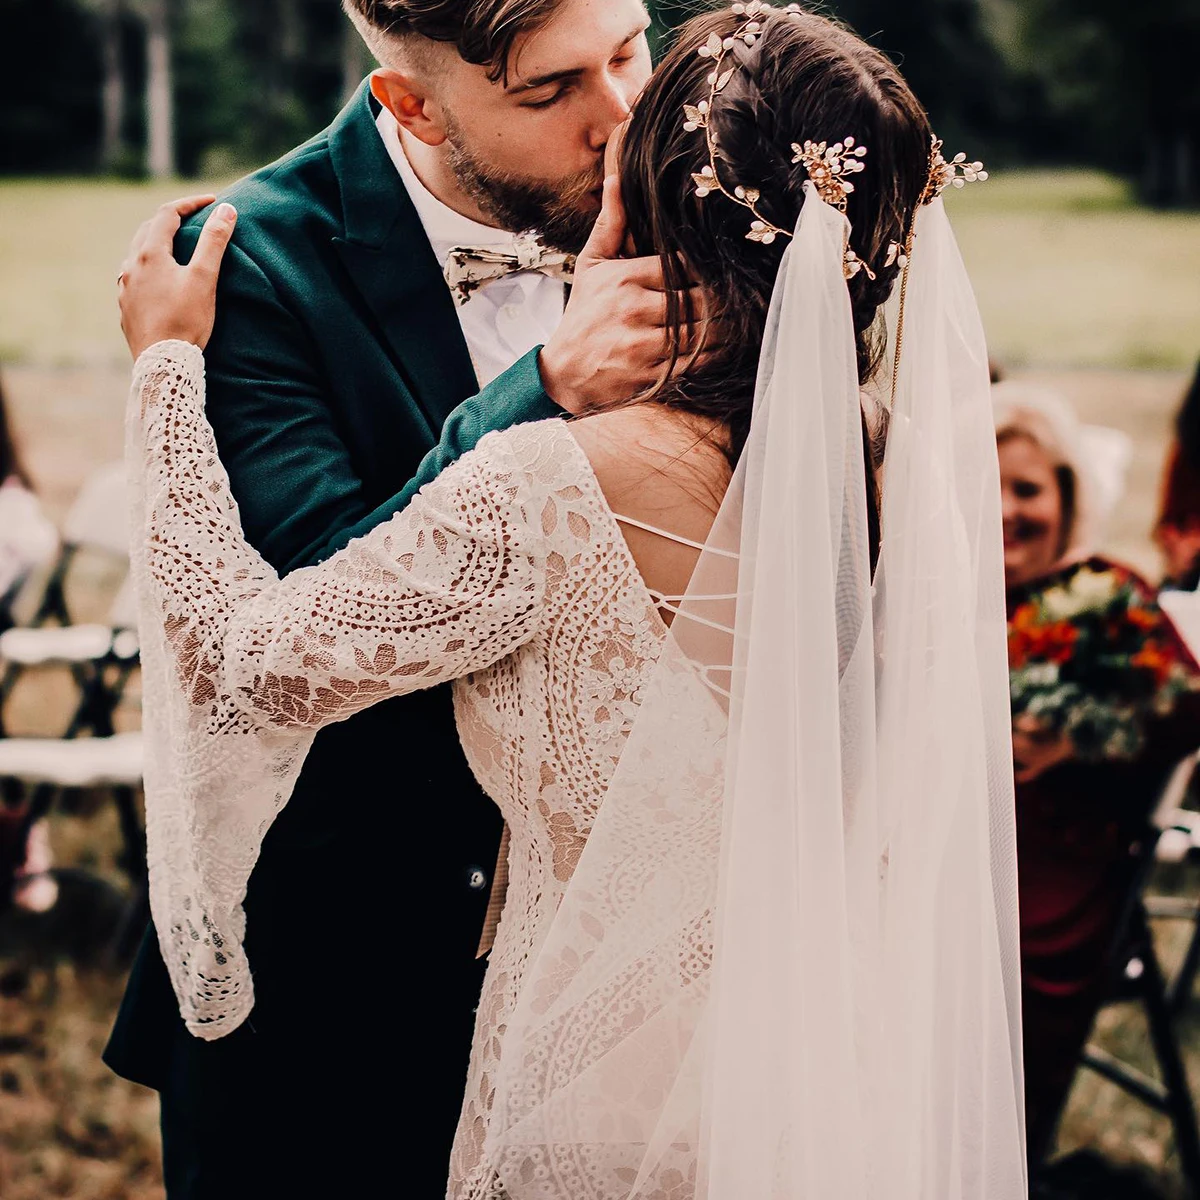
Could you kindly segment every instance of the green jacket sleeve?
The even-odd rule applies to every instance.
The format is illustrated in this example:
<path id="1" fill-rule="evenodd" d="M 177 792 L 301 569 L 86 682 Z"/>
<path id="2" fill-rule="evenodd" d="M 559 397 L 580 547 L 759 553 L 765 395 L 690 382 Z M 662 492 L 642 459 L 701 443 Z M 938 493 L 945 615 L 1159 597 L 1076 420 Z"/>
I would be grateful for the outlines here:
<path id="1" fill-rule="evenodd" d="M 281 300 L 266 273 L 236 243 L 227 250 L 218 291 L 218 319 L 206 352 L 207 409 L 249 540 L 280 574 L 320 561 L 398 512 L 420 488 L 492 430 L 563 414 L 544 393 L 536 350 L 448 416 L 439 444 L 425 457 L 416 475 L 382 506 L 371 509 L 328 404 L 328 384 L 312 351 L 309 333 Z M 190 258 L 200 229 L 198 223 L 181 230 L 176 250 L 182 262 Z"/>
<path id="2" fill-rule="evenodd" d="M 489 432 L 533 421 L 565 415 L 545 394 L 538 364 L 540 347 L 533 350 L 474 397 L 463 403 L 450 414 L 443 427 L 441 441 L 424 458 L 416 474 L 398 494 L 354 524 L 339 531 L 328 540 L 315 561 L 322 560 L 401 511 L 419 490 L 438 476 L 443 470 L 472 449 Z"/>

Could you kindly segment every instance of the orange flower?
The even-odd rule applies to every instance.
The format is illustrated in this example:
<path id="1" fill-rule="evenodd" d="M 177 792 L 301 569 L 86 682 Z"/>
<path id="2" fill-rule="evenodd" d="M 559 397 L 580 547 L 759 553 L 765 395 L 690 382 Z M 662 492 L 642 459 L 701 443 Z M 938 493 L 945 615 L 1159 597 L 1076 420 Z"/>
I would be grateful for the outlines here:
<path id="1" fill-rule="evenodd" d="M 1152 642 L 1147 644 L 1136 654 L 1130 660 L 1131 664 L 1136 667 L 1151 670 L 1154 674 L 1157 682 L 1160 687 L 1169 679 L 1174 660 L 1157 644 Z"/>
<path id="2" fill-rule="evenodd" d="M 1061 664 L 1069 660 L 1080 635 L 1076 627 L 1065 621 L 1043 624 L 1036 622 L 1036 611 L 1017 610 L 1011 623 L 1009 637 L 1009 650 L 1010 664 L 1016 666 L 1031 659 Z"/>
<path id="3" fill-rule="evenodd" d="M 1161 622 L 1157 613 L 1142 607 L 1131 607 L 1127 612 L 1126 617 L 1130 624 L 1147 633 L 1156 630 Z"/>

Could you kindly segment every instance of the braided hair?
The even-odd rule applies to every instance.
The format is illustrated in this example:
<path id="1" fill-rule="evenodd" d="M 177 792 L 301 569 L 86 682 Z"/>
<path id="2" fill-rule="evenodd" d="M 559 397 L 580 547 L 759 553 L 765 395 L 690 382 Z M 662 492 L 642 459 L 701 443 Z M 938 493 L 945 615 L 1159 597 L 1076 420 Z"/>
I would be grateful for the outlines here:
<path id="1" fill-rule="evenodd" d="M 905 243 L 928 179 L 932 131 L 925 112 L 891 61 L 844 27 L 814 13 L 787 14 L 767 8 L 758 19 L 764 30 L 751 47 L 736 41 L 726 62 L 737 67 L 712 107 L 708 120 L 718 142 L 717 168 L 723 179 L 760 190 L 759 211 L 776 227 L 794 229 L 803 203 L 807 169 L 793 162 L 792 143 L 839 141 L 849 135 L 868 147 L 865 170 L 855 175 L 846 213 L 852 227 L 850 246 L 876 276 L 862 270 L 849 281 L 860 383 L 866 384 L 879 372 L 886 346 L 879 313 L 898 280 L 900 266 L 886 261 L 889 243 Z M 760 349 L 772 292 L 788 239 L 781 238 L 768 245 L 746 241 L 747 212 L 720 196 L 697 199 L 692 176 L 709 163 L 704 136 L 684 129 L 684 107 L 707 95 L 711 61 L 696 54 L 712 33 L 729 39 L 746 19 L 727 9 L 689 20 L 637 104 L 621 149 L 621 175 L 630 235 L 639 254 L 660 255 L 668 286 L 668 328 L 673 350 L 662 381 L 647 399 L 720 421 L 729 431 L 728 456 L 736 462 L 748 436 Z M 695 315 L 672 294 L 692 282 L 705 291 L 709 317 L 721 334 L 704 358 L 683 356 Z"/>

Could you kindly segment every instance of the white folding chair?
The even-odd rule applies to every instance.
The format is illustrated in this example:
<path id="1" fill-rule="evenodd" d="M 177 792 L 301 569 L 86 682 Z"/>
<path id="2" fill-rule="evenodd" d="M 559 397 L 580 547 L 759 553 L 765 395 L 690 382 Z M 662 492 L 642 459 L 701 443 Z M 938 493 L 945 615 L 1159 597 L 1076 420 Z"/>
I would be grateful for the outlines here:
<path id="1" fill-rule="evenodd" d="M 0 722 L 0 791 L 18 802 L 25 833 L 50 812 L 57 797 L 70 790 L 102 789 L 111 793 L 117 808 L 123 842 L 121 862 L 134 884 L 130 907 L 134 924 L 145 908 L 146 882 L 144 835 L 135 797 L 142 784 L 142 733 L 115 734 L 112 717 L 138 660 L 135 602 L 128 572 L 127 515 L 124 466 L 114 463 L 95 472 L 84 484 L 63 525 L 63 544 L 30 626 L 11 629 L 0 636 L 0 711 L 23 671 L 50 666 L 67 666 L 79 687 L 79 700 L 63 737 L 5 738 Z M 108 611 L 108 623 L 73 624 L 66 597 L 68 580 L 84 555 L 101 558 L 106 569 L 124 568 L 126 577 Z"/>
<path id="2" fill-rule="evenodd" d="M 1156 848 L 1156 861 L 1167 864 L 1200 863 L 1200 811 L 1183 807 L 1193 787 L 1200 761 L 1200 751 L 1181 762 L 1173 774 L 1153 818 L 1154 825 L 1160 832 Z M 1179 967 L 1167 983 L 1166 999 L 1172 1015 L 1178 1015 L 1191 1001 L 1196 976 L 1200 968 L 1200 898 L 1181 895 L 1147 895 L 1144 900 L 1147 914 L 1154 918 L 1188 922 L 1192 927 L 1185 952 Z"/>
<path id="3" fill-rule="evenodd" d="M 146 867 L 145 836 L 136 798 L 143 780 L 143 737 L 140 731 L 107 736 L 66 739 L 44 738 L 0 738 L 0 784 L 17 785 L 21 790 L 32 789 L 27 803 L 19 806 L 20 819 L 15 835 L 17 845 L 26 845 L 34 825 L 49 815 L 57 797 L 72 789 L 103 789 L 113 796 L 123 843 L 118 863 L 132 883 L 122 920 L 111 951 L 122 961 L 129 955 L 148 918 L 148 884 Z M 14 879 L 0 879 L 0 912 L 5 907 Z"/>
<path id="4" fill-rule="evenodd" d="M 143 734 L 138 731 L 104 737 L 67 739 L 45 738 L 0 738 L 0 777 L 20 780 L 29 785 L 48 785 L 55 788 L 139 788 L 142 782 Z"/>
<path id="5" fill-rule="evenodd" d="M 79 690 L 79 701 L 63 736 L 71 738 L 86 732 L 105 737 L 114 733 L 112 717 L 138 659 L 134 597 L 128 575 L 109 611 L 107 624 L 71 624 L 66 598 L 66 583 L 82 553 L 98 553 L 113 564 L 127 567 L 125 473 L 122 464 L 114 464 L 97 470 L 85 483 L 64 524 L 62 549 L 48 580 L 32 624 L 0 633 L 0 737 L 4 736 L 4 706 L 21 676 L 27 670 L 60 665 L 70 669 Z"/>
<path id="6" fill-rule="evenodd" d="M 1181 978 L 1167 979 L 1149 926 L 1150 917 L 1196 915 L 1159 909 L 1144 889 L 1156 861 L 1177 861 L 1190 852 L 1174 834 L 1191 840 L 1189 816 L 1182 808 L 1200 755 L 1192 754 L 1171 773 L 1143 832 L 1133 834 L 1120 885 L 1124 892 L 1124 909 L 1117 929 L 1110 962 L 1112 989 L 1107 1003 L 1132 1000 L 1142 1005 L 1160 1078 L 1156 1079 L 1095 1043 L 1087 1044 L 1080 1059 L 1084 1066 L 1171 1120 L 1181 1169 L 1193 1195 L 1200 1195 L 1200 1130 L 1178 1032 L 1172 995 Z M 1031 1157 L 1037 1175 L 1049 1156 L 1059 1115 L 1055 1114 L 1030 1131 Z"/>
<path id="7" fill-rule="evenodd" d="M 71 569 L 82 552 L 93 552 L 123 562 L 128 560 L 128 508 L 126 500 L 126 472 L 123 463 L 113 463 L 97 469 L 85 481 L 63 524 L 61 550 L 30 626 L 38 627 L 53 619 L 66 626 L 72 623 L 66 600 L 65 585 Z"/>

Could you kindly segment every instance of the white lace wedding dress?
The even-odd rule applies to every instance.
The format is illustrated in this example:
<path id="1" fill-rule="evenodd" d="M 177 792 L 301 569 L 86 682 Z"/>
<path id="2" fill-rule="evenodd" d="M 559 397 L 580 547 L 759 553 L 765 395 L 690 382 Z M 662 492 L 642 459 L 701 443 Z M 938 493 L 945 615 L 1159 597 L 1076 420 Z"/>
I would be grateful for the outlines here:
<path id="1" fill-rule="evenodd" d="M 477 778 L 501 810 L 510 831 L 507 896 L 484 986 L 448 1191 L 453 1200 L 496 1200 L 504 1192 L 483 1152 L 495 1076 L 526 969 L 565 891 L 624 745 L 643 689 L 662 648 L 666 629 L 587 458 L 565 422 L 552 420 L 493 434 L 421 492 L 405 511 L 320 566 L 279 578 L 246 542 L 206 418 L 202 354 L 175 341 L 151 347 L 137 364 L 130 413 L 130 450 L 142 462 L 144 495 L 136 504 L 134 563 L 151 651 L 147 654 L 148 690 L 179 703 L 175 712 L 147 712 L 150 867 L 160 942 L 191 1028 L 201 1037 L 238 1023 L 252 1003 L 249 973 L 240 951 L 242 893 L 264 832 L 286 796 L 315 730 L 385 698 L 455 679 L 455 709 L 462 743 Z M 222 787 L 238 798 L 239 811 L 212 823 L 205 846 L 205 800 Z M 272 788 L 239 787 L 242 772 L 261 774 L 264 755 L 272 758 Z M 195 769 L 168 770 L 165 748 L 178 762 L 185 742 Z"/>

